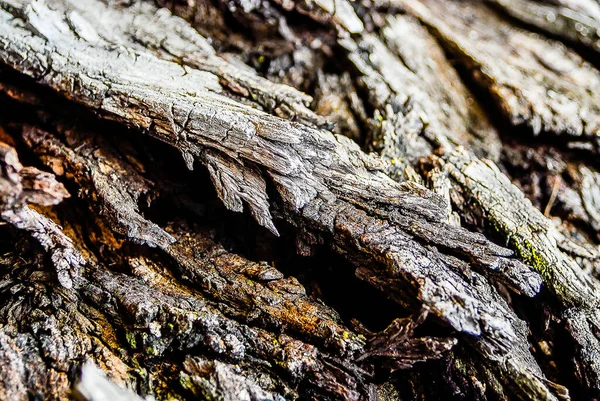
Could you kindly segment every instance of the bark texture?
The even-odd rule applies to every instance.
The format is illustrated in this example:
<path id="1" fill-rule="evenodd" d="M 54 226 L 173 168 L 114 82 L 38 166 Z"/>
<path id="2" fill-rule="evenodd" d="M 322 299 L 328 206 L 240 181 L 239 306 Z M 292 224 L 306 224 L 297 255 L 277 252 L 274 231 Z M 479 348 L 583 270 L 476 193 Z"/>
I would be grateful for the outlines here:
<path id="1" fill-rule="evenodd" d="M 358 400 L 563 400 L 600 398 L 600 175 L 596 159 L 600 145 L 600 104 L 595 1 L 490 1 L 414 0 L 218 1 L 0 0 L 0 295 L 0 399 L 113 400 L 164 399 L 257 400 L 331 399 Z"/>

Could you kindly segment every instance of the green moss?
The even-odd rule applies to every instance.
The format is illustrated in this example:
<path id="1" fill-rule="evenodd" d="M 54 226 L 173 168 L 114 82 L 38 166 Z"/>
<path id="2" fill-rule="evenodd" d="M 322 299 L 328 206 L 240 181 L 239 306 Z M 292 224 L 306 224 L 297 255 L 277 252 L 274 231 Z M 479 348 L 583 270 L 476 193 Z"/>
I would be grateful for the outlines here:
<path id="1" fill-rule="evenodd" d="M 544 284 L 552 290 L 560 299 L 577 303 L 578 295 L 570 293 L 563 283 L 556 276 L 555 269 L 556 267 L 550 264 L 546 258 L 537 251 L 530 241 L 526 240 L 521 241 L 511 240 L 510 242 L 513 248 L 525 261 L 529 265 L 536 271 L 541 274 Z"/>
<path id="2" fill-rule="evenodd" d="M 541 274 L 544 283 L 553 289 L 555 293 L 565 295 L 565 287 L 555 279 L 554 271 L 553 268 L 545 257 L 539 253 L 535 246 L 527 239 L 520 238 L 517 236 L 513 236 L 513 234 L 506 225 L 493 218 L 494 216 L 490 214 L 489 218 L 495 230 L 504 236 L 509 238 L 509 243 L 512 249 L 530 266 L 536 271 Z"/>
<path id="3" fill-rule="evenodd" d="M 191 391 L 194 387 L 193 383 L 191 380 L 190 376 L 182 372 L 180 375 L 179 381 L 182 387 L 186 389 Z"/>
<path id="4" fill-rule="evenodd" d="M 519 240 L 511 240 L 511 244 L 517 252 L 531 267 L 542 275 L 545 281 L 551 280 L 551 270 L 548 263 L 536 250 L 529 240 L 517 241 Z"/>
<path id="5" fill-rule="evenodd" d="M 454 361 L 455 368 L 463 374 L 463 375 L 468 376 L 467 367 L 464 363 L 462 359 L 463 358 L 455 358 Z"/>
<path id="6" fill-rule="evenodd" d="M 154 346 L 150 345 L 146 347 L 146 353 L 149 355 L 154 356 L 158 356 L 159 354 L 158 350 L 154 347 Z"/>
<path id="7" fill-rule="evenodd" d="M 135 350 L 137 347 L 137 345 L 135 333 L 131 332 L 126 332 L 126 340 L 132 349 Z"/>

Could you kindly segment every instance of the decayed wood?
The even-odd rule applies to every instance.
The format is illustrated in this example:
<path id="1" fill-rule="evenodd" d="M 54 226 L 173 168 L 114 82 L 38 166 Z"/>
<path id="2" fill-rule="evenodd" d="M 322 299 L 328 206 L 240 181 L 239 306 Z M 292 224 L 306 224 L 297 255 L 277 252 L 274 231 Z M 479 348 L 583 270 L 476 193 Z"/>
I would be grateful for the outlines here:
<path id="1" fill-rule="evenodd" d="M 307 380 L 321 386 L 320 393 L 347 399 L 364 397 L 368 387 L 362 381 L 368 374 L 358 367 L 345 364 L 335 367 L 341 357 L 361 356 L 360 361 L 389 361 L 390 366 L 406 367 L 415 361 L 439 356 L 454 345 L 455 339 L 410 338 L 414 324 L 408 319 L 380 335 L 373 336 L 374 345 L 365 344 L 365 339 L 340 325 L 339 319 L 333 311 L 307 297 L 302 286 L 292 278 L 287 278 L 269 265 L 250 262 L 238 256 L 230 254 L 210 240 L 210 234 L 197 230 L 189 231 L 181 223 L 167 229 L 177 236 L 177 243 L 165 248 L 166 252 L 181 270 L 173 272 L 183 280 L 177 285 L 171 278 L 162 276 L 160 266 L 143 257 L 128 257 L 126 262 L 138 280 L 132 280 L 122 275 L 110 275 L 91 255 L 86 268 L 75 287 L 86 293 L 86 302 L 94 304 L 106 321 L 116 322 L 133 319 L 135 329 L 126 331 L 125 335 L 133 351 L 138 350 L 150 360 L 170 354 L 177 346 L 184 352 L 208 340 L 210 349 L 242 364 L 246 358 L 257 366 L 269 363 L 269 354 L 285 366 L 296 386 Z M 21 127 L 22 137 L 40 159 L 58 174 L 70 177 L 86 194 L 94 211 L 99 211 L 103 221 L 115 235 L 127 236 L 138 243 L 139 230 L 122 231 L 120 222 L 111 217 L 123 215 L 131 208 L 131 202 L 116 202 L 106 194 L 142 193 L 154 185 L 138 173 L 145 170 L 139 161 L 119 159 L 119 152 L 101 137 L 59 124 L 60 136 L 29 126 Z M 239 376 L 239 372 L 221 373 L 233 368 L 214 362 L 202 362 L 203 367 L 215 363 L 218 368 L 212 373 L 196 372 L 197 362 L 187 361 L 181 366 L 191 369 L 181 381 L 181 386 L 192 393 L 209 394 L 213 397 L 223 393 L 235 399 L 242 385 L 259 392 L 260 387 Z M 324 363 L 317 361 L 319 350 L 285 335 L 275 335 L 227 320 L 217 310 L 249 325 L 258 325 L 296 334 L 332 351 Z M 75 330 L 73 336 L 75 354 L 70 358 L 82 358 L 87 348 L 76 344 L 90 342 Z M 45 379 L 43 371 L 20 385 L 26 389 L 44 385 Z M 241 381 L 238 387 L 229 389 L 214 388 L 213 380 Z M 385 339 L 401 328 L 404 332 L 399 343 L 386 345 Z M 210 308 L 196 290 L 209 294 L 216 307 Z M 143 357 L 132 362 L 122 355 L 126 364 L 149 364 Z M 287 397 L 296 398 L 296 391 L 289 386 L 282 393 Z M 283 383 L 273 381 L 276 400 Z M 161 386 L 159 377 L 148 375 L 155 386 Z M 259 349 L 265 359 L 261 364 L 254 352 Z M 117 304 L 105 305 L 102 299 L 113 299 Z M 128 171 L 127 176 L 117 177 L 117 171 Z M 95 290 L 89 294 L 88 287 L 93 281 Z M 7 394 L 19 390 L 9 386 Z M 125 383 L 132 380 L 123 372 Z M 65 392 L 64 388 L 56 388 L 57 393 Z M 402 329 L 406 324 L 411 327 L 410 331 Z M 30 349 L 29 353 L 47 352 Z M 13 91 L 11 97 L 22 99 Z M 19 320 L 8 316 L 5 321 Z M 406 341 L 417 349 L 406 347 Z M 250 374 L 257 368 L 248 367 Z M 76 307 L 63 306 L 69 311 Z"/>
<path id="2" fill-rule="evenodd" d="M 478 266 L 481 273 L 499 274 L 512 287 L 531 296 L 539 289 L 539 279 L 518 261 L 509 259 L 512 253 L 488 242 L 484 238 L 443 223 L 444 204 L 422 189 L 409 186 L 398 186 L 381 174 L 373 171 L 369 159 L 347 141 L 325 132 L 291 124 L 232 101 L 214 92 L 219 91 L 216 81 L 208 89 L 202 76 L 192 70 L 184 77 L 198 88 L 194 98 L 187 99 L 181 91 L 177 97 L 172 83 L 154 82 L 133 77 L 127 86 L 122 86 L 126 80 L 125 70 L 110 71 L 112 64 L 102 69 L 102 79 L 94 78 L 94 61 L 106 58 L 105 50 L 59 32 L 48 22 L 62 14 L 37 3 L 36 8 L 27 8 L 29 23 L 39 22 L 35 29 L 47 38 L 54 37 L 54 54 L 62 60 L 51 61 L 53 68 L 40 79 L 60 90 L 73 85 L 64 79 L 82 66 L 83 56 L 76 53 L 79 48 L 87 54 L 101 52 L 84 68 L 91 81 L 85 88 L 110 84 L 108 92 L 92 95 L 71 91 L 70 96 L 88 106 L 98 108 L 127 123 L 132 119 L 144 129 L 179 148 L 190 166 L 194 155 L 206 164 L 222 199 L 229 208 L 240 211 L 244 200 L 259 222 L 276 232 L 271 220 L 262 169 L 266 170 L 282 197 L 281 212 L 293 223 L 301 222 L 303 227 L 332 235 L 337 248 L 348 254 L 367 253 L 383 266 L 361 263 L 357 274 L 403 304 L 409 301 L 397 291 L 405 281 L 417 283 L 418 297 L 435 314 L 459 331 L 478 336 L 484 334 L 478 347 L 496 361 L 499 370 L 509 360 L 509 369 L 518 372 L 506 378 L 517 381 L 528 390 L 549 392 L 540 380 L 541 372 L 529 354 L 523 325 L 489 285 L 472 272 L 470 277 L 480 282 L 474 286 L 460 276 L 468 267 L 456 257 L 422 247 L 428 243 L 452 250 Z M 173 77 L 179 67 L 148 56 L 148 70 L 159 68 Z M 16 30 L 5 42 L 19 47 L 18 38 L 26 34 L 6 24 L 7 28 Z M 28 59 L 13 60 L 14 66 L 35 76 L 28 66 Z M 118 61 L 127 67 L 127 55 L 121 54 Z M 364 202 L 378 202 L 378 207 L 374 210 Z M 69 51 L 65 60 L 61 54 L 61 46 Z M 148 107 L 143 114 L 138 111 L 142 103 Z M 178 116 L 186 119 L 177 124 L 172 120 Z M 527 279 L 511 272 L 517 268 Z M 374 218 L 365 213 L 364 208 L 380 218 Z M 138 56 L 131 63 L 142 64 Z M 189 108 L 195 97 L 196 108 Z M 459 305 L 452 299 L 463 299 Z M 232 107 L 229 113 L 221 112 Z"/>
<path id="3" fill-rule="evenodd" d="M 538 148 L 536 152 L 528 151 L 520 145 L 513 149 L 507 148 L 503 164 L 512 171 L 511 176 L 535 206 L 547 216 L 555 216 L 554 220 L 560 217 L 560 222 L 554 222 L 561 235 L 569 239 L 559 244 L 564 252 L 568 253 L 582 268 L 598 277 L 597 273 L 599 257 L 598 249 L 594 242 L 597 224 L 595 218 L 597 211 L 596 201 L 599 188 L 597 179 L 598 173 L 592 166 L 572 158 L 559 151 L 554 147 L 546 145 Z M 529 175 L 524 175 L 523 171 L 529 171 Z"/>
<path id="4" fill-rule="evenodd" d="M 77 275 L 80 268 L 85 262 L 80 254 L 73 246 L 70 239 L 64 235 L 56 224 L 45 216 L 26 205 L 30 203 L 42 206 L 47 206 L 56 204 L 69 195 L 61 184 L 55 181 L 53 176 L 32 167 L 23 167 L 19 162 L 16 151 L 7 144 L 0 142 L 0 160 L 2 171 L 0 185 L 0 215 L 3 220 L 28 233 L 49 253 L 60 283 L 67 288 L 73 287 L 72 278 Z"/>
<path id="5" fill-rule="evenodd" d="M 10 372 L 2 396 L 15 400 L 38 391 L 44 394 L 44 387 L 54 389 L 45 396 L 65 397 L 70 383 L 61 372 L 70 369 L 68 364 L 88 355 L 112 369 L 118 364 L 122 381 L 132 382 L 132 365 L 146 364 L 165 353 L 191 349 L 201 344 L 241 364 L 247 359 L 260 366 L 256 358 L 262 354 L 268 364 L 268 355 L 277 356 L 283 370 L 288 370 L 296 382 L 305 380 L 307 373 L 313 371 L 319 375 L 312 379 L 326 386 L 325 392 L 337 393 L 342 398 L 357 398 L 360 389 L 350 389 L 357 383 L 336 384 L 338 377 L 348 375 L 341 370 L 326 376 L 330 368 L 323 366 L 316 348 L 284 335 L 279 336 L 229 320 L 203 297 L 168 277 L 162 276 L 158 267 L 141 257 L 129 257 L 127 261 L 137 278 L 111 273 L 88 259 L 87 268 L 75 282 L 75 288 L 81 289 L 79 296 L 47 288 L 53 300 L 51 312 L 46 311 L 50 300 L 28 298 L 41 296 L 34 288 L 45 285 L 31 273 L 20 278 L 32 284 L 24 286 L 12 277 L 3 282 L 3 290 L 24 296 L 15 299 L 21 306 L 17 309 L 10 303 L 4 306 L 4 330 L 21 332 L 16 341 L 30 343 L 28 347 L 4 356 L 4 361 L 16 360 L 26 364 L 21 369 L 37 373 L 25 376 L 18 382 L 19 376 L 9 376 L 20 370 Z M 190 236 L 186 235 L 187 240 L 178 252 L 205 249 L 195 262 L 204 264 L 202 269 L 194 263 L 187 265 L 198 270 L 185 273 L 191 283 L 204 283 L 222 297 L 221 307 L 238 317 L 243 316 L 254 324 L 278 325 L 285 331 L 295 331 L 289 325 L 337 349 L 336 343 L 348 352 L 361 351 L 364 343 L 349 331 L 339 330 L 337 336 L 323 335 L 323 329 L 335 330 L 337 317 L 320 304 L 303 301 L 302 287 L 277 277 L 280 273 L 269 267 L 250 262 L 228 254 L 205 237 L 192 243 Z M 115 325 L 128 320 L 132 326 L 124 333 L 131 349 L 146 355 L 149 360 L 125 355 L 109 322 Z M 298 319 L 298 313 L 305 313 L 307 318 L 304 322 L 270 319 L 255 311 L 245 315 L 243 309 L 262 304 L 271 306 L 264 314 L 281 318 L 283 313 L 290 313 L 289 318 Z M 219 389 L 211 390 L 207 383 L 181 382 L 188 391 L 213 391 L 215 397 Z M 239 268 L 239 272 L 228 270 L 210 272 L 208 263 L 215 268 Z M 52 329 L 49 335 L 34 329 L 39 324 Z M 22 325 L 15 325 L 27 315 L 38 317 Z M 256 298 L 252 298 L 242 292 L 244 287 L 251 287 Z M 152 386 L 160 387 L 157 376 L 148 375 Z M 39 355 L 49 358 L 50 362 L 38 367 Z M 15 269 L 22 269 L 21 263 L 13 263 L 11 275 L 16 278 Z M 79 308 L 85 305 L 95 309 L 92 322 L 88 310 Z M 57 374 L 62 378 L 60 386 L 52 383 Z M 9 335 L 6 346 L 14 349 Z M 196 281 L 198 272 L 207 279 Z M 62 340 L 58 344 L 52 339 L 54 335 Z M 281 392 L 282 383 L 274 382 Z M 231 397 L 238 392 L 231 389 Z M 279 307 L 282 300 L 287 306 Z M 227 281 L 239 284 L 226 285 Z M 43 344 L 36 349 L 36 342 Z M 302 355 L 302 363 L 296 356 Z M 167 358 L 170 364 L 176 361 Z"/>
<path id="6" fill-rule="evenodd" d="M 566 153 L 537 172 L 555 184 L 549 195 L 539 195 L 539 184 L 521 187 L 534 203 L 504 174 L 523 167 L 518 155 L 498 134 L 438 43 L 462 62 L 481 88 L 490 93 L 508 122 L 565 138 L 562 146 L 597 151 L 597 99 L 593 89 L 600 74 L 567 47 L 516 28 L 489 8 L 473 2 L 396 1 L 353 4 L 345 1 L 193 3 L 162 2 L 193 25 L 148 1 L 0 0 L 0 59 L 18 83 L 2 82 L 3 102 L 26 116 L 8 117 L 0 181 L 3 231 L 15 236 L 16 248 L 2 257 L 0 359 L 17 372 L 2 371 L 1 395 L 21 400 L 39 393 L 48 398 L 65 399 L 71 386 L 82 400 L 106 396 L 137 399 L 134 393 L 156 397 L 271 400 L 303 398 L 370 399 L 438 398 L 448 390 L 465 399 L 569 399 L 570 380 L 560 375 L 569 370 L 554 344 L 559 334 L 528 327 L 529 308 L 543 309 L 547 325 L 569 337 L 568 357 L 575 367 L 573 390 L 600 395 L 598 325 L 597 241 L 599 180 L 594 167 Z M 148 211 L 154 200 L 172 198 L 172 185 L 148 162 L 166 157 L 134 144 L 144 133 L 179 151 L 183 159 L 168 162 L 206 170 L 222 203 L 233 212 L 247 212 L 274 235 L 294 233 L 299 254 L 314 259 L 324 246 L 351 262 L 344 267 L 413 316 L 395 320 L 382 332 L 371 332 L 356 320 L 351 326 L 330 307 L 314 299 L 297 280 L 265 262 L 252 261 L 219 243 L 210 228 L 168 212 L 156 221 Z M 253 41 L 286 45 L 269 53 L 271 65 L 260 73 L 243 62 L 257 65 L 249 45 Z M 91 127 L 87 109 L 130 130 L 128 138 L 106 139 L 104 129 Z M 565 38 L 578 40 L 564 24 L 559 32 L 523 17 L 525 3 L 503 4 L 515 16 Z M 429 373 L 387 374 L 439 357 L 442 368 Z M 19 166 L 15 146 L 53 174 Z M 78 195 L 64 207 L 50 208 L 68 195 L 56 176 Z M 197 212 L 193 198 L 173 200 L 190 216 Z M 572 211 L 554 222 L 547 218 L 554 204 Z M 415 329 L 427 320 L 441 335 L 417 335 Z M 70 121 L 69 108 L 87 114 L 82 124 Z M 315 101 L 299 90 L 275 81 L 314 89 Z M 91 363 L 108 372 L 108 378 L 132 392 L 117 390 Z M 508 247 L 500 246 L 473 229 L 499 237 Z M 558 177 L 572 177 L 564 192 Z M 436 374 L 443 387 L 426 385 Z M 366 143 L 369 155 L 349 138 Z M 326 64 L 336 57 L 344 58 L 331 68 Z M 238 47 L 238 55 L 220 53 Z"/>

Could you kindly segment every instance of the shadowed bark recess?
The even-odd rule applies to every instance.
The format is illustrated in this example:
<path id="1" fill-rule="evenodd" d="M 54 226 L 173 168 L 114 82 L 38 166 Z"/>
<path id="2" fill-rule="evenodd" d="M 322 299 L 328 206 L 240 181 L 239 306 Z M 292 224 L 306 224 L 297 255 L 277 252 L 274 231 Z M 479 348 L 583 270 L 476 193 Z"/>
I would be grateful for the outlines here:
<path id="1" fill-rule="evenodd" d="M 599 273 L 600 181 L 597 161 L 599 116 L 597 86 L 600 72 L 569 47 L 576 42 L 595 47 L 583 30 L 593 26 L 594 6 L 567 2 L 497 1 L 486 5 L 476 1 L 218 1 L 0 0 L 0 296 L 0 385 L 0 399 L 165 399 L 279 400 L 298 399 L 391 400 L 559 400 L 600 398 Z M 587 24 L 547 25 L 538 15 L 580 19 Z M 552 33 L 552 39 L 526 30 L 535 28 Z M 352 308 L 359 303 L 369 317 Z"/>

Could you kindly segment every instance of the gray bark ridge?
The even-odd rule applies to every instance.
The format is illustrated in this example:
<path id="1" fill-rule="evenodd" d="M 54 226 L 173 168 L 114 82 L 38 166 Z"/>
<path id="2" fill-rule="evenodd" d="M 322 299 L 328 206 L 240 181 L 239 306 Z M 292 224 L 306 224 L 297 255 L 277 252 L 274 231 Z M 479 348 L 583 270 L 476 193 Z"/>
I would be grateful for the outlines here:
<path id="1" fill-rule="evenodd" d="M 431 27 L 449 50 L 461 59 L 473 78 L 495 99 L 507 119 L 516 125 L 527 125 L 535 135 L 542 133 L 551 133 L 568 143 L 597 153 L 599 148 L 600 118 L 599 97 L 596 89 L 600 84 L 600 73 L 576 53 L 558 41 L 548 39 L 516 27 L 489 10 L 483 2 L 471 2 L 398 0 L 396 3 Z"/>
<path id="2" fill-rule="evenodd" d="M 600 347 L 600 338 L 595 334 L 600 326 L 600 316 L 598 312 L 598 303 L 600 299 L 600 285 L 597 280 L 582 270 L 575 260 L 567 255 L 564 251 L 570 241 L 562 235 L 552 221 L 548 219 L 526 199 L 522 192 L 491 162 L 478 160 L 460 149 L 448 156 L 443 164 L 455 183 L 474 199 L 480 212 L 484 213 L 491 224 L 531 266 L 541 273 L 545 283 L 564 309 L 558 316 L 564 323 L 573 339 L 578 345 L 576 355 L 578 362 L 578 373 L 587 387 L 599 391 L 600 368 L 597 363 Z"/>
<path id="3" fill-rule="evenodd" d="M 593 333 L 598 324 L 597 306 L 599 297 L 597 280 L 582 270 L 572 256 L 581 254 L 594 259 L 598 251 L 593 249 L 586 250 L 563 235 L 554 224 L 537 210 L 519 189 L 514 186 L 492 161 L 478 159 L 473 153 L 462 148 L 455 149 L 446 145 L 444 151 L 440 152 L 439 162 L 450 179 L 448 191 L 456 193 L 455 186 L 468 195 L 467 199 L 459 198 L 467 205 L 472 201 L 480 216 L 505 238 L 507 243 L 533 268 L 541 274 L 547 287 L 551 290 L 566 312 L 559 311 L 557 318 L 562 321 L 577 345 L 578 374 L 590 389 L 597 391 L 598 366 L 594 361 L 598 354 L 599 342 Z M 372 45 L 365 54 L 376 53 L 379 66 L 368 67 L 372 62 L 369 56 L 354 61 L 363 75 L 359 78 L 374 95 L 370 99 L 375 110 L 391 110 L 390 92 L 395 95 L 401 94 L 405 88 L 392 82 L 398 75 L 405 74 L 405 63 L 416 58 L 408 45 L 391 47 L 399 51 L 396 59 L 383 45 Z M 406 154 L 419 154 L 420 146 L 409 138 L 413 137 L 412 125 L 408 125 L 394 130 L 384 131 L 381 137 L 394 145 L 382 151 L 383 157 L 399 160 Z M 445 26 L 446 21 L 439 16 L 434 17 L 439 10 L 437 5 L 406 1 L 412 11 L 426 22 L 445 32 L 436 25 Z M 470 51 L 474 47 L 479 46 L 475 39 L 468 40 L 466 34 L 460 38 L 448 28 L 448 35 L 462 42 L 471 57 L 477 57 L 477 51 Z M 589 193 L 594 187 L 593 175 L 589 169 L 582 167 L 587 177 L 585 189 L 588 209 L 596 210 L 589 202 Z M 478 16 L 492 19 L 499 25 L 507 25 L 490 12 L 484 13 L 482 5 L 474 6 Z M 436 98 L 436 93 L 426 82 L 425 78 L 415 86 L 426 93 L 432 92 L 426 99 Z M 448 7 L 460 18 L 469 18 L 457 11 L 467 9 L 469 4 L 456 4 L 449 2 Z M 485 40 L 496 40 L 493 35 L 504 31 L 497 29 L 488 32 Z M 384 25 L 382 36 L 390 41 L 390 26 Z M 361 47 L 355 45 L 350 53 L 350 60 L 356 60 L 355 54 Z M 468 206 L 458 203 L 457 208 L 468 214 Z M 518 90 L 527 88 L 526 83 L 512 86 Z M 512 28 L 511 32 L 517 37 L 525 34 Z M 497 41 L 496 49 L 504 51 L 504 44 Z M 415 69 L 424 75 L 428 75 L 426 69 Z M 397 146 L 398 142 L 408 143 L 407 147 Z M 506 59 L 508 65 L 516 63 L 513 59 Z M 490 50 L 481 45 L 482 53 Z M 530 34 L 531 40 L 541 40 Z M 488 64 L 496 64 L 489 58 Z M 442 74 L 432 74 L 438 78 Z"/>
<path id="4" fill-rule="evenodd" d="M 410 16 L 400 15 L 387 18 L 380 37 L 366 33 L 353 39 L 340 36 L 340 43 L 348 50 L 348 57 L 360 73 L 359 83 L 369 91 L 369 102 L 378 110 L 372 121 L 372 131 L 376 132 L 370 140 L 374 149 L 391 161 L 392 177 L 403 176 L 395 172 L 408 162 L 430 154 L 437 148 L 452 149 L 457 146 L 464 146 L 480 156 L 494 160 L 498 159 L 501 146 L 497 134 L 464 86 L 455 71 L 447 61 L 440 46 L 419 22 Z M 427 60 L 419 56 L 424 51 L 428 54 Z M 404 37 L 411 37 L 412 41 L 404 42 Z M 402 135 L 393 134 L 402 131 Z"/>

